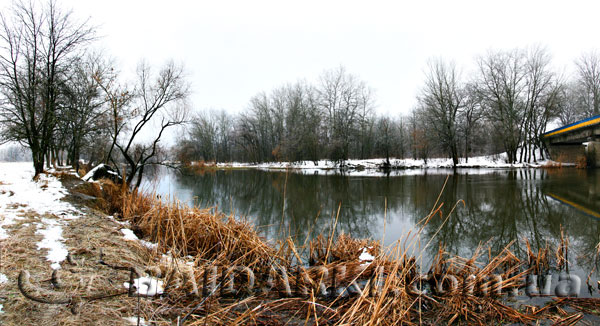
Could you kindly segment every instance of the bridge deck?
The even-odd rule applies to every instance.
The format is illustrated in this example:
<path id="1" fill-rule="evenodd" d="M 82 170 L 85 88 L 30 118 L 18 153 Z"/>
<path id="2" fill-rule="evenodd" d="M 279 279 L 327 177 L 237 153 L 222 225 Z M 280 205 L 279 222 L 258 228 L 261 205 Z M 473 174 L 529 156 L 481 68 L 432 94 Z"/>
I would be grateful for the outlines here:
<path id="1" fill-rule="evenodd" d="M 545 133 L 542 136 L 545 138 L 547 138 L 575 131 L 583 128 L 590 127 L 597 124 L 600 124 L 600 115 L 598 115 L 593 117 L 575 122 L 571 124 L 563 126 Z"/>

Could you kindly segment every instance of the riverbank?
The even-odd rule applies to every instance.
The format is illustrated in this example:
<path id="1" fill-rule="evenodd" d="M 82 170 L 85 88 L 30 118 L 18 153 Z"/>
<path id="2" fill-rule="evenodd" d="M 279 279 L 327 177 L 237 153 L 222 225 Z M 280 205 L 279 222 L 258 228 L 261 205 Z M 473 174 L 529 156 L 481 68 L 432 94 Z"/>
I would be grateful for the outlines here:
<path id="1" fill-rule="evenodd" d="M 104 268 L 99 262 L 101 249 L 105 261 L 124 266 L 143 265 L 152 255 L 151 251 L 136 241 L 127 241 L 122 232 L 126 227 L 101 212 L 88 208 L 84 203 L 90 199 L 71 190 L 82 182 L 74 171 L 66 169 L 55 174 L 41 174 L 36 180 L 32 180 L 33 168 L 32 163 L 0 163 L 0 311 L 0 325 L 132 325 L 126 318 L 136 316 L 137 306 L 136 299 L 119 296 L 102 300 L 88 300 L 78 303 L 71 299 L 98 294 L 113 294 L 125 291 L 121 284 L 128 280 L 127 275 L 122 275 L 109 268 Z M 30 278 L 23 279 L 21 286 L 34 297 L 48 302 L 69 301 L 68 305 L 37 302 L 24 297 L 19 288 L 19 275 L 26 270 Z M 78 309 L 77 314 L 72 314 L 71 309 Z M 142 306 L 147 306 L 147 302 L 142 302 Z"/>
<path id="2" fill-rule="evenodd" d="M 208 168 L 212 167 L 223 169 L 251 168 L 265 170 L 289 170 L 296 173 L 309 174 L 342 174 L 350 176 L 379 176 L 389 174 L 404 174 L 408 170 L 416 170 L 453 169 L 453 163 L 451 159 L 443 158 L 432 158 L 427 160 L 419 159 L 402 159 L 390 158 L 390 164 L 386 165 L 386 159 L 382 158 L 375 159 L 347 160 L 341 166 L 339 162 L 324 160 L 315 161 L 250 163 L 233 162 L 229 163 L 219 163 L 215 165 L 202 164 L 202 167 Z M 574 164 L 556 162 L 546 159 L 531 163 L 518 163 L 514 164 L 506 163 L 507 157 L 505 153 L 494 155 L 471 157 L 467 159 L 461 158 L 456 168 L 463 170 L 480 169 L 497 169 L 559 167 L 574 167 Z"/>
<path id="3" fill-rule="evenodd" d="M 86 324 L 103 325 L 128 324 L 127 318 L 139 316 L 152 325 L 170 325 L 185 321 L 184 325 L 373 325 L 453 323 L 469 324 L 553 322 L 571 324 L 585 318 L 591 321 L 600 309 L 600 302 L 597 298 L 577 299 L 548 298 L 537 304 L 522 293 L 509 300 L 506 294 L 516 289 L 524 292 L 526 274 L 539 275 L 563 271 L 568 263 L 568 243 L 563 242 L 533 248 L 526 242 L 510 243 L 495 256 L 488 255 L 488 248 L 480 247 L 472 257 L 457 257 L 441 249 L 431 266 L 421 266 L 419 251 L 439 244 L 431 239 L 423 239 L 423 249 L 408 248 L 400 244 L 384 250 L 377 241 L 335 234 L 335 227 L 304 245 L 295 244 L 289 239 L 278 242 L 262 239 L 250 223 L 221 214 L 216 208 L 195 208 L 147 194 L 131 192 L 109 182 L 85 183 L 67 170 L 31 181 L 32 171 L 25 165 L 4 166 L 0 162 L 2 199 L 0 213 L 6 238 L 2 240 L 2 264 L 0 271 L 7 280 L 1 284 L 3 311 L 0 318 L 6 325 L 77 325 Z M 421 229 L 432 221 L 444 224 L 449 217 L 440 215 L 441 203 L 432 203 L 434 209 L 418 224 Z M 498 274 L 501 281 L 490 286 L 505 294 L 491 295 L 480 282 Z M 137 285 L 146 282 L 153 288 L 132 293 L 123 284 L 132 278 Z M 52 303 L 35 303 L 22 294 L 52 299 Z M 435 282 L 454 279 L 459 287 L 451 289 Z M 52 277 L 52 270 L 59 270 L 60 281 Z M 477 285 L 469 293 L 471 278 Z M 41 232 L 55 226 L 61 227 L 51 232 Z M 31 277 L 28 281 L 22 272 L 28 270 Z M 19 289 L 19 275 L 26 286 Z M 51 243 L 46 248 L 36 245 L 45 242 Z M 520 251 L 527 253 L 524 258 L 516 254 Z M 60 254 L 48 255 L 55 248 Z M 420 238 L 420 230 L 411 239 Z M 417 242 L 407 238 L 404 244 Z"/>

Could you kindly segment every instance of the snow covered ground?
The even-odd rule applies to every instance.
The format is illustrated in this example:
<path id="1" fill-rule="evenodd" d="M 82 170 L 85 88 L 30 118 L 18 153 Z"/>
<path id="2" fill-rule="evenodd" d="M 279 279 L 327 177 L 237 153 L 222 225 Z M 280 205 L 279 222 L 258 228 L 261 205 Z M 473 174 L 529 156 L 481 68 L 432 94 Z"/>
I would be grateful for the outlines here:
<path id="1" fill-rule="evenodd" d="M 36 234 L 42 235 L 42 240 L 37 243 L 38 249 L 45 251 L 46 257 L 54 270 L 60 268 L 60 263 L 66 259 L 68 253 L 64 245 L 64 240 L 62 236 L 63 228 L 71 220 L 81 216 L 81 212 L 68 202 L 60 200 L 68 193 L 58 179 L 51 175 L 41 174 L 36 181 L 32 180 L 34 173 L 32 162 L 6 163 L 2 162 L 0 166 L 0 241 L 9 237 L 4 227 L 14 224 L 16 220 L 21 219 L 28 213 L 34 213 L 41 217 L 36 224 Z"/>
<path id="2" fill-rule="evenodd" d="M 7 239 L 9 235 L 5 228 L 15 223 L 15 221 L 23 218 L 25 214 L 32 213 L 40 217 L 36 223 L 36 234 L 42 235 L 42 240 L 37 243 L 37 248 L 44 251 L 47 259 L 51 264 L 51 268 L 60 269 L 60 263 L 66 259 L 68 252 L 64 245 L 63 228 L 67 226 L 70 220 L 76 219 L 85 213 L 68 202 L 61 200 L 69 193 L 57 178 L 48 174 L 40 174 L 36 181 L 32 180 L 34 173 L 33 164 L 29 162 L 20 162 L 16 163 L 0 162 L 0 240 Z M 121 230 L 124 236 L 124 240 L 134 240 L 151 249 L 157 245 L 137 238 L 130 229 L 125 228 Z M 0 284 L 6 277 L 0 274 Z M 119 222 L 120 224 L 128 226 L 128 223 Z M 76 173 L 67 169 L 68 173 Z"/>
<path id="3" fill-rule="evenodd" d="M 321 160 L 317 162 L 308 161 L 294 162 L 273 162 L 256 164 L 248 163 L 219 163 L 217 167 L 248 168 L 255 168 L 265 170 L 292 169 L 292 172 L 306 174 L 338 174 L 342 173 L 352 176 L 380 176 L 384 174 L 379 167 L 386 161 L 383 157 L 376 159 L 354 160 L 346 160 L 345 166 L 342 170 L 334 161 Z M 524 167 L 538 168 L 550 162 L 549 160 L 539 160 L 535 163 L 524 163 L 512 164 L 506 163 L 507 153 L 502 153 L 496 155 L 480 156 L 468 158 L 468 162 L 464 159 L 460 159 L 458 168 L 464 169 L 468 168 L 473 169 L 526 168 Z M 393 174 L 412 174 L 411 169 L 432 169 L 431 172 L 453 167 L 452 160 L 447 158 L 436 158 L 428 159 L 426 163 L 423 159 L 399 159 L 391 158 L 390 162 L 393 168 Z M 468 173 L 476 172 L 470 169 Z M 418 174 L 423 171 L 417 170 Z M 537 157 L 541 157 L 538 153 Z"/>

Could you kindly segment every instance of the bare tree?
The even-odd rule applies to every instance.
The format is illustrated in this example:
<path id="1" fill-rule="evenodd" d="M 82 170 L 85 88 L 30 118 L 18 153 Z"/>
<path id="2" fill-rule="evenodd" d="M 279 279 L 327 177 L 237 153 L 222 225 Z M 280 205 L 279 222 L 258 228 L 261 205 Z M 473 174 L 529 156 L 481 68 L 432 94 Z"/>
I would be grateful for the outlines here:
<path id="1" fill-rule="evenodd" d="M 65 101 L 65 107 L 64 114 L 59 115 L 61 118 L 59 123 L 63 127 L 58 129 L 67 135 L 64 144 L 67 148 L 69 155 L 68 159 L 75 169 L 79 170 L 79 161 L 82 149 L 85 141 L 92 142 L 90 136 L 99 135 L 108 127 L 105 117 L 107 116 L 106 99 L 103 95 L 101 85 L 97 82 L 112 72 L 112 65 L 103 59 L 101 53 L 93 53 L 75 62 L 72 66 L 72 72 L 69 78 L 64 85 Z"/>
<path id="2" fill-rule="evenodd" d="M 396 151 L 396 157 L 402 159 L 404 159 L 406 154 L 407 135 L 405 120 L 406 122 L 406 118 L 404 116 L 400 116 L 397 120 L 397 125 L 396 129 L 397 135 L 396 140 L 397 138 Z"/>
<path id="3" fill-rule="evenodd" d="M 321 113 L 317 101 L 317 97 L 314 87 L 304 82 L 299 82 L 277 88 L 268 94 L 263 92 L 256 95 L 251 99 L 249 108 L 240 115 L 235 130 L 236 142 L 249 160 L 258 162 L 263 161 L 281 160 L 294 161 L 306 159 L 313 160 L 318 159 L 319 137 L 321 122 Z"/>
<path id="4" fill-rule="evenodd" d="M 327 138 L 330 148 L 330 157 L 335 160 L 343 162 L 349 158 L 349 149 L 352 137 L 358 129 L 361 117 L 371 110 L 374 105 L 372 91 L 366 86 L 365 82 L 361 81 L 355 76 L 346 72 L 345 67 L 340 67 L 336 69 L 325 71 L 321 77 L 318 89 L 320 100 L 320 104 L 326 114 L 327 128 Z"/>
<path id="5" fill-rule="evenodd" d="M 55 0 L 51 0 L 40 8 L 32 2 L 28 3 L 19 2 L 14 4 L 10 14 L 2 13 L 0 17 L 1 22 L 0 33 L 0 88 L 4 98 L 0 113 L 0 121 L 5 127 L 4 137 L 26 144 L 31 150 L 36 175 L 43 171 L 45 157 L 51 145 L 53 133 L 57 122 L 57 112 L 59 108 L 59 85 L 75 56 L 82 48 L 94 38 L 94 30 L 86 21 L 81 23 L 74 20 L 70 11 L 61 11 Z"/>
<path id="6" fill-rule="evenodd" d="M 483 111 L 481 107 L 481 101 L 477 94 L 474 84 L 467 84 L 464 88 L 465 95 L 464 106 L 459 115 L 460 126 L 459 129 L 461 131 L 464 141 L 464 152 L 465 162 L 467 162 L 472 149 L 472 140 L 473 134 L 483 116 Z"/>
<path id="7" fill-rule="evenodd" d="M 282 147 L 282 151 L 285 159 L 291 161 L 308 160 L 317 161 L 320 154 L 318 150 L 319 146 L 319 129 L 321 121 L 321 116 L 317 102 L 316 93 L 313 87 L 304 82 L 299 82 L 285 87 L 285 132 Z"/>
<path id="8" fill-rule="evenodd" d="M 393 154 L 394 148 L 398 146 L 398 131 L 396 125 L 392 119 L 388 117 L 380 117 L 377 121 L 377 128 L 376 147 L 379 153 L 381 153 L 385 158 L 386 166 L 391 166 L 390 160 L 390 156 Z"/>
<path id="9" fill-rule="evenodd" d="M 412 110 L 409 120 L 410 145 L 413 159 L 423 159 L 426 164 L 431 151 L 431 143 L 429 135 L 426 131 L 428 128 L 423 107 L 417 107 Z"/>
<path id="10" fill-rule="evenodd" d="M 113 155 L 119 136 L 126 131 L 129 126 L 129 121 L 134 111 L 128 109 L 134 97 L 134 94 L 127 85 L 120 85 L 118 79 L 118 74 L 113 68 L 108 72 L 101 75 L 95 75 L 94 78 L 104 94 L 105 100 L 109 106 L 107 115 L 108 119 L 105 132 L 109 135 L 111 141 L 106 154 L 103 159 L 104 164 L 112 163 L 118 168 Z"/>
<path id="11" fill-rule="evenodd" d="M 508 161 L 514 164 L 517 160 L 517 153 L 522 137 L 522 124 L 525 110 L 522 95 L 526 87 L 526 74 L 523 69 L 524 54 L 521 50 L 505 51 L 489 52 L 486 56 L 478 58 L 479 78 L 477 82 L 477 91 L 483 105 L 487 119 L 493 123 L 506 151 Z"/>
<path id="12" fill-rule="evenodd" d="M 143 62 L 138 65 L 137 70 L 138 82 L 129 114 L 132 118 L 131 123 L 131 131 L 126 133 L 121 132 L 117 135 L 115 145 L 119 150 L 128 166 L 127 184 L 131 185 L 133 180 L 137 177 L 135 188 L 140 186 L 145 166 L 152 164 L 161 164 L 154 160 L 160 149 L 159 144 L 164 133 L 168 128 L 186 123 L 187 114 L 187 106 L 185 102 L 189 93 L 189 86 L 185 80 L 184 72 L 182 67 L 169 62 L 162 67 L 155 77 L 147 63 Z M 151 133 L 150 141 L 139 140 L 145 127 L 156 128 L 156 132 Z"/>
<path id="13" fill-rule="evenodd" d="M 200 112 L 193 117 L 190 127 L 191 144 L 197 156 L 199 156 L 202 160 L 207 161 L 216 160 L 218 148 L 218 125 L 216 119 L 216 112 Z"/>
<path id="14" fill-rule="evenodd" d="M 585 118 L 587 114 L 585 108 L 586 106 L 583 100 L 585 98 L 584 91 L 579 83 L 572 81 L 570 82 L 563 83 L 558 91 L 558 99 L 557 97 L 559 108 L 557 114 L 560 122 L 563 126 L 572 123 Z"/>
<path id="15" fill-rule="evenodd" d="M 529 162 L 537 160 L 536 153 L 536 149 L 541 147 L 541 134 L 545 131 L 548 120 L 554 116 L 555 100 L 558 91 L 556 78 L 554 73 L 550 69 L 551 58 L 549 52 L 545 48 L 538 46 L 533 46 L 528 49 L 526 55 L 523 68 L 525 75 L 525 98 L 523 101 L 525 106 L 522 126 L 523 130 L 522 148 L 519 159 L 520 163 L 524 159 Z"/>
<path id="16" fill-rule="evenodd" d="M 238 143 L 244 150 L 248 154 L 251 161 L 258 162 L 269 161 L 274 160 L 277 152 L 276 148 L 280 141 L 279 136 L 275 131 L 275 126 L 273 114 L 274 110 L 272 108 L 273 104 L 269 97 L 266 93 L 262 92 L 251 98 L 249 110 L 241 114 L 237 128 L 238 136 Z"/>
<path id="17" fill-rule="evenodd" d="M 459 77 L 454 64 L 445 62 L 440 59 L 429 61 L 429 69 L 426 75 L 426 82 L 419 100 L 424 110 L 425 117 L 432 128 L 429 130 L 437 135 L 439 143 L 452 159 L 454 168 L 458 163 L 459 158 L 458 141 L 458 126 L 457 121 L 459 112 L 464 105 L 465 96 L 459 81 Z"/>
<path id="18" fill-rule="evenodd" d="M 217 147 L 216 162 L 227 162 L 232 160 L 233 139 L 233 131 L 234 121 L 231 115 L 224 110 L 221 110 L 216 113 L 216 120 L 218 133 L 217 136 L 217 141 L 218 145 Z"/>
<path id="19" fill-rule="evenodd" d="M 587 53 L 582 54 L 580 58 L 575 61 L 578 71 L 578 82 L 581 86 L 583 91 L 582 98 L 586 114 L 590 116 L 600 114 L 600 55 L 595 50 Z"/>

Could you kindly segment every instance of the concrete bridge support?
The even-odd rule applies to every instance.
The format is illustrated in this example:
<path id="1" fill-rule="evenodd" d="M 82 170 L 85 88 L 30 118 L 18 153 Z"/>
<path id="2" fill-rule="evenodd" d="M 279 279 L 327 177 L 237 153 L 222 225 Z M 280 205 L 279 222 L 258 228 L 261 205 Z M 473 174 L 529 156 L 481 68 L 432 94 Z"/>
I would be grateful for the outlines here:
<path id="1" fill-rule="evenodd" d="M 570 163 L 577 164 L 583 162 L 584 158 L 588 167 L 600 167 L 600 141 L 591 141 L 580 144 L 555 144 L 548 146 L 550 157 L 555 161 L 565 163 Z"/>
<path id="2" fill-rule="evenodd" d="M 552 144 L 554 145 L 547 146 L 549 151 L 550 157 L 555 161 L 563 163 L 573 163 L 575 164 L 579 161 L 586 158 L 586 147 L 582 144 Z"/>
<path id="3" fill-rule="evenodd" d="M 599 167 L 600 163 L 600 141 L 589 141 L 585 149 L 586 157 L 587 162 L 589 167 Z"/>

